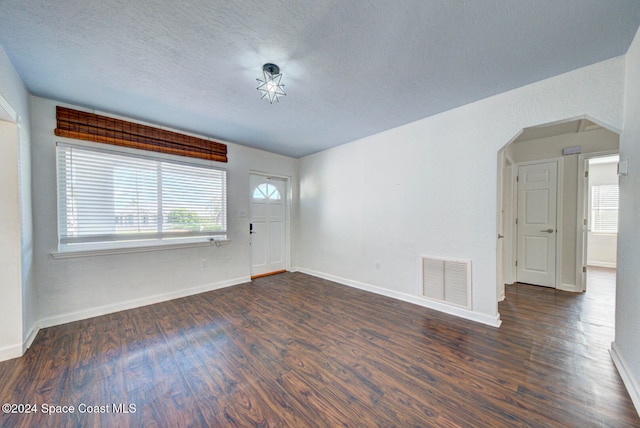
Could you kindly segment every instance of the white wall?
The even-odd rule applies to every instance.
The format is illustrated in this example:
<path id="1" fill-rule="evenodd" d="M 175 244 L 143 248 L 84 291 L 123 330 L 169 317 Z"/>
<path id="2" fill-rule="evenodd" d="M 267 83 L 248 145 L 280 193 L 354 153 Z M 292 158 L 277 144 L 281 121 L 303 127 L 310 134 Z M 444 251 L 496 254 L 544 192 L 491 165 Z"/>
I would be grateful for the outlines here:
<path id="1" fill-rule="evenodd" d="M 496 210 L 497 152 L 523 128 L 585 115 L 596 119 L 619 131 L 622 125 L 622 109 L 624 58 L 616 58 L 483 100 L 338 147 L 303 158 L 300 165 L 300 268 L 304 271 L 385 294 L 436 307 L 420 297 L 418 258 L 422 255 L 472 260 L 473 307 L 471 312 L 436 306 L 440 309 L 492 325 L 498 325 L 496 281 Z M 380 271 L 375 269 L 374 261 L 381 261 Z"/>
<path id="2" fill-rule="evenodd" d="M 37 97 L 31 97 L 34 182 L 34 200 L 35 262 L 38 284 L 39 307 L 38 312 L 42 327 L 184 295 L 248 281 L 250 276 L 250 259 L 248 227 L 248 217 L 240 218 L 239 211 L 249 211 L 249 171 L 255 170 L 291 177 L 293 188 L 292 231 L 297 230 L 297 182 L 298 160 L 228 143 L 228 164 L 219 164 L 228 169 L 228 236 L 232 243 L 220 247 L 212 246 L 184 249 L 54 260 L 50 253 L 57 251 L 55 141 L 73 141 L 54 136 L 56 105 L 76 107 Z M 292 240 L 292 263 L 297 264 L 295 235 Z M 208 260 L 208 268 L 202 269 L 202 260 Z"/>
<path id="3" fill-rule="evenodd" d="M 617 256 L 617 234 L 613 233 L 595 233 L 589 230 L 587 240 L 587 264 L 590 266 L 595 266 L 615 268 Z M 618 184 L 617 165 L 616 161 L 611 163 L 601 163 L 590 165 L 589 170 L 589 194 L 591 194 L 591 188 L 596 185 L 607 185 Z"/>
<path id="4" fill-rule="evenodd" d="M 640 30 L 625 57 L 626 63 L 624 109 L 624 126 L 620 141 L 620 160 L 629 162 L 629 174 L 619 178 L 620 192 L 617 279 L 616 308 L 616 330 L 615 341 L 612 345 L 612 356 L 638 411 L 640 412 L 640 265 L 640 181 L 640 118 L 640 46 Z"/>
<path id="5" fill-rule="evenodd" d="M 516 143 L 512 145 L 512 155 L 515 162 L 523 162 L 556 158 L 561 158 L 562 170 L 562 241 L 560 246 L 561 256 L 561 283 L 556 287 L 567 290 L 575 290 L 580 288 L 576 281 L 577 229 L 577 208 L 578 200 L 577 196 L 579 168 L 578 161 L 578 154 L 562 156 L 562 150 L 567 147 L 581 146 L 583 154 L 607 151 L 617 151 L 619 147 L 619 135 L 606 129 L 599 129 L 586 132 L 574 133 Z"/>
<path id="6" fill-rule="evenodd" d="M 0 132 L 0 146 L 2 150 L 0 170 L 0 200 L 2 204 L 0 215 L 3 226 L 0 232 L 0 259 L 2 260 L 0 270 L 0 291 L 2 295 L 0 306 L 0 360 L 20 356 L 36 321 L 35 306 L 36 296 L 32 265 L 33 238 L 32 227 L 31 181 L 30 138 L 28 99 L 28 91 L 1 46 L 0 48 L 0 96 L 17 115 L 18 126 L 14 123 L 4 123 Z"/>
<path id="7" fill-rule="evenodd" d="M 611 268 L 616 268 L 617 252 L 617 234 L 605 234 L 588 232 L 587 261 L 587 266 L 593 266 Z"/>

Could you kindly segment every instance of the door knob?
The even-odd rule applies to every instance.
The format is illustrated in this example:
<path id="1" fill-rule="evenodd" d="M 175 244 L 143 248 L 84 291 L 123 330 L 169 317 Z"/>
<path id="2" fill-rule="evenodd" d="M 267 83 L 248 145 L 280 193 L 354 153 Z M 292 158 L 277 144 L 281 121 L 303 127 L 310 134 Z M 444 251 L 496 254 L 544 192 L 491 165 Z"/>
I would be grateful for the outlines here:
<path id="1" fill-rule="evenodd" d="M 554 229 L 550 228 L 548 229 L 542 230 L 539 232 L 553 233 L 554 231 Z"/>

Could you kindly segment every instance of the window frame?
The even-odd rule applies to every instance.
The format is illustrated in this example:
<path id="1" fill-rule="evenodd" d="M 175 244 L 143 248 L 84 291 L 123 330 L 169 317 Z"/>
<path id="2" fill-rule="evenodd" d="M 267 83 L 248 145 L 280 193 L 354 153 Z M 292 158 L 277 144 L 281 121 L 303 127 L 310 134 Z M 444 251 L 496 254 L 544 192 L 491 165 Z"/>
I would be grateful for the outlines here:
<path id="1" fill-rule="evenodd" d="M 56 166 L 56 234 L 57 251 L 52 253 L 53 258 L 64 258 L 82 256 L 153 251 L 212 245 L 220 246 L 229 242 L 227 238 L 228 230 L 228 172 L 226 168 L 219 166 L 219 162 L 128 148 L 124 147 L 104 146 L 98 143 L 79 141 L 57 141 L 55 150 Z M 68 243 L 61 243 L 61 232 L 64 227 L 60 222 L 63 217 L 59 211 L 61 208 L 60 193 L 63 189 L 61 183 L 64 178 L 60 171 L 60 149 L 65 147 L 81 150 L 127 157 L 154 162 L 159 162 L 190 167 L 210 169 L 222 172 L 222 204 L 224 230 L 213 232 L 207 235 L 191 236 L 167 236 L 158 231 L 162 227 L 157 225 L 156 232 L 159 238 L 135 240 L 108 240 L 96 242 Z M 179 231 L 176 235 L 180 235 Z"/>

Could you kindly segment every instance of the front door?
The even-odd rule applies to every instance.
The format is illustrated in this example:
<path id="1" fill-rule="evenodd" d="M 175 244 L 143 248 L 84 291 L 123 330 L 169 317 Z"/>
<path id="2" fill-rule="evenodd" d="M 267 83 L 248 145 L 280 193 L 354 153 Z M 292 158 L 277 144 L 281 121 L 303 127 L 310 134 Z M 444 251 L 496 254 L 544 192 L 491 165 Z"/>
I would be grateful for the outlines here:
<path id="1" fill-rule="evenodd" d="M 517 281 L 525 283 L 556 288 L 557 192 L 557 161 L 519 166 L 518 171 L 517 258 Z"/>
<path id="2" fill-rule="evenodd" d="M 286 199 L 287 195 L 285 179 L 271 177 L 255 174 L 250 174 L 250 192 L 251 197 L 250 210 L 251 277 L 284 271 L 286 267 Z"/>

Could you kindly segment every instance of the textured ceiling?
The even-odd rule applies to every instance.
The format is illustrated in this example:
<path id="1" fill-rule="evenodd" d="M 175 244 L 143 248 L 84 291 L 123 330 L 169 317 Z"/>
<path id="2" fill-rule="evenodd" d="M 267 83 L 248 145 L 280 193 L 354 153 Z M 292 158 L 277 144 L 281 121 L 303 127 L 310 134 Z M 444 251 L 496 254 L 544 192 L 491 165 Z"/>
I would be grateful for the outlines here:
<path id="1" fill-rule="evenodd" d="M 38 95 L 291 156 L 298 157 L 357 139 L 533 82 L 626 53 L 640 22 L 639 0 L 397 0 L 391 1 L 295 0 L 149 0 L 0 0 L 0 42 L 31 92 Z M 287 95 L 273 106 L 261 99 L 256 87 L 265 61 L 280 65 Z"/>

